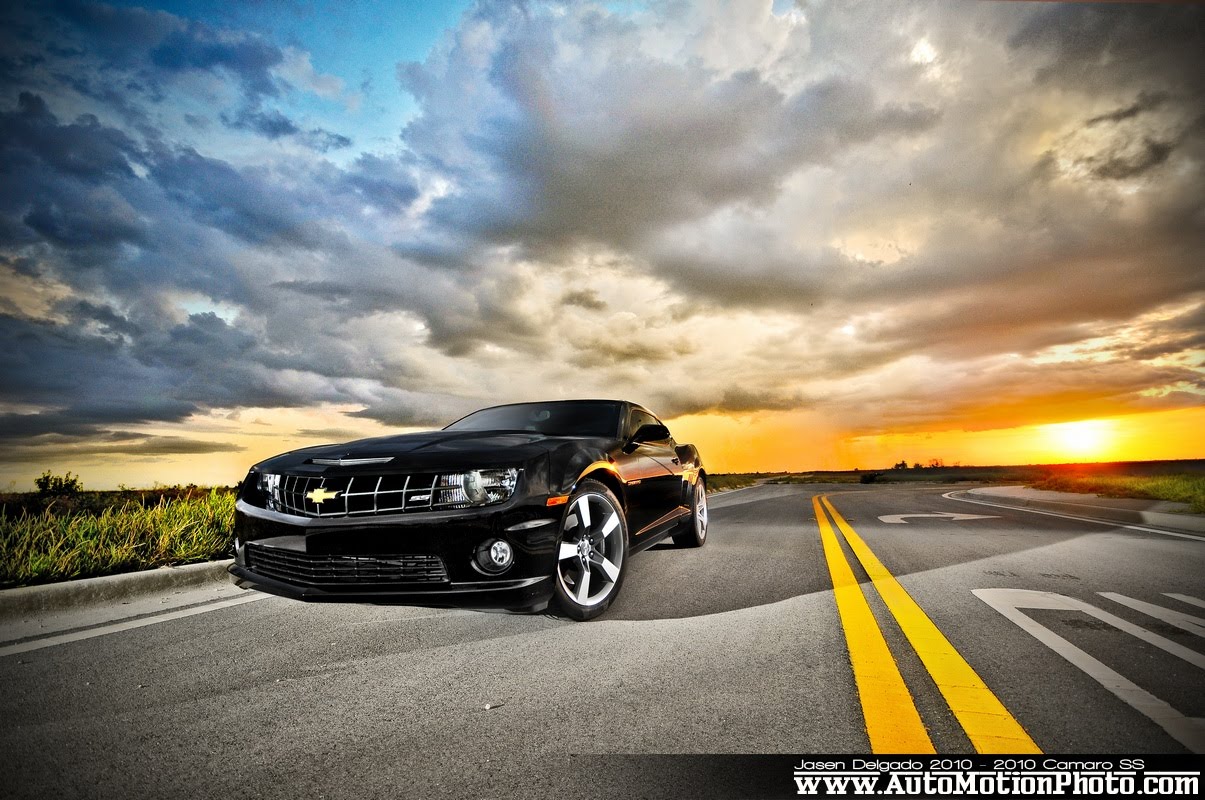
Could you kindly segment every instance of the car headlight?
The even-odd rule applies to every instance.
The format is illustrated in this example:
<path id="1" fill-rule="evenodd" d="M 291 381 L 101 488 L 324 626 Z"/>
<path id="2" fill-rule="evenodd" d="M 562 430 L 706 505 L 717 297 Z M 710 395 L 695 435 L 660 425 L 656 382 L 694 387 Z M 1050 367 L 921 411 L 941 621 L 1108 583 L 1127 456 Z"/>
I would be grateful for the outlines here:
<path id="1" fill-rule="evenodd" d="M 259 473 L 257 488 L 260 494 L 264 499 L 265 507 L 272 510 L 278 510 L 280 507 L 281 496 L 280 491 L 281 475 L 272 473 Z"/>
<path id="2" fill-rule="evenodd" d="M 515 468 L 472 470 L 468 472 L 440 474 L 436 480 L 433 506 L 440 507 L 462 508 L 503 502 L 513 495 L 517 482 L 519 470 Z"/>

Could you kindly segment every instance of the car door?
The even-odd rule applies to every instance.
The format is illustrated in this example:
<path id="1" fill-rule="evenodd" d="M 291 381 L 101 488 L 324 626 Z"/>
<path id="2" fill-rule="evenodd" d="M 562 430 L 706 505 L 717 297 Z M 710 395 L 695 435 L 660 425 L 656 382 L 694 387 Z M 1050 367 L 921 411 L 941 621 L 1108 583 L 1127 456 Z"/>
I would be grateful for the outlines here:
<path id="1" fill-rule="evenodd" d="M 672 436 L 662 440 L 646 442 L 631 442 L 625 449 L 625 457 L 620 469 L 621 476 L 625 482 L 628 501 L 628 521 L 632 535 L 637 536 L 651 525 L 681 506 L 681 467 L 677 462 Z M 661 425 L 660 421 L 642 409 L 631 409 L 625 436 L 630 439 L 643 425 Z"/>

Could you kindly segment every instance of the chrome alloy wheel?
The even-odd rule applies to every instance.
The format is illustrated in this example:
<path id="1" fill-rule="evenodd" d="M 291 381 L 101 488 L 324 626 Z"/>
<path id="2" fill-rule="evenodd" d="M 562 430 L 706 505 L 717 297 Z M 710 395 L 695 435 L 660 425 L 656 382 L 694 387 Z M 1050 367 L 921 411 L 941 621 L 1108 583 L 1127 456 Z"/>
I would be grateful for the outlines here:
<path id="1" fill-rule="evenodd" d="M 604 495 L 587 491 L 576 498 L 564 517 L 558 556 L 557 575 L 562 591 L 580 607 L 589 608 L 603 602 L 613 592 L 621 573 L 625 550 L 619 509 Z"/>
<path id="2" fill-rule="evenodd" d="M 678 547 L 691 548 L 702 547 L 706 542 L 709 521 L 708 516 L 707 498 L 704 478 L 699 476 L 691 489 L 689 513 L 682 516 L 678 531 L 673 536 L 673 541 Z"/>

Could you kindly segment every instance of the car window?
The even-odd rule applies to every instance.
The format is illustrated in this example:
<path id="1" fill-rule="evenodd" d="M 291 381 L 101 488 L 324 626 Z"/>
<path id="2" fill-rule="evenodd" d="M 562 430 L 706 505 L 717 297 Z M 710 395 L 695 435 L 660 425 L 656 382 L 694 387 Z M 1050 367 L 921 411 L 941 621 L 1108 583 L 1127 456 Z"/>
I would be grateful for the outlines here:
<path id="1" fill-rule="evenodd" d="M 637 430 L 644 425 L 649 424 L 664 425 L 661 421 L 649 413 L 639 409 L 632 409 L 629 421 L 628 436 L 634 435 Z M 659 440 L 663 442 L 669 440 Z"/>
<path id="2" fill-rule="evenodd" d="M 641 427 L 646 424 L 654 424 L 654 419 L 652 415 L 637 409 L 633 409 L 630 414 L 627 435 L 632 436 Z"/>
<path id="3" fill-rule="evenodd" d="M 619 426 L 620 404 L 611 402 L 554 401 L 542 403 L 526 403 L 488 408 L 473 413 L 447 426 L 444 430 L 505 431 L 530 431 L 553 435 L 567 435 L 615 437 Z"/>

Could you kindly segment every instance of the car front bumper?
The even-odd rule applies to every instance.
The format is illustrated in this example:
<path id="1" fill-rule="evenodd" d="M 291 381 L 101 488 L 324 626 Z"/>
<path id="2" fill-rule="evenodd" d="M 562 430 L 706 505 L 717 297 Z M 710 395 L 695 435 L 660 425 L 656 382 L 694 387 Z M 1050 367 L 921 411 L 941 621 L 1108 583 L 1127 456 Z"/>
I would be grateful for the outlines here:
<path id="1" fill-rule="evenodd" d="M 560 508 L 546 508 L 541 497 L 532 502 L 514 498 L 498 507 L 347 518 L 298 517 L 254 506 L 241 499 L 236 506 L 236 556 L 230 571 L 237 585 L 304 600 L 369 600 L 418 605 L 539 610 L 546 606 L 553 592 Z M 474 564 L 478 548 L 494 538 L 510 543 L 515 558 L 508 570 L 493 576 Z"/>

